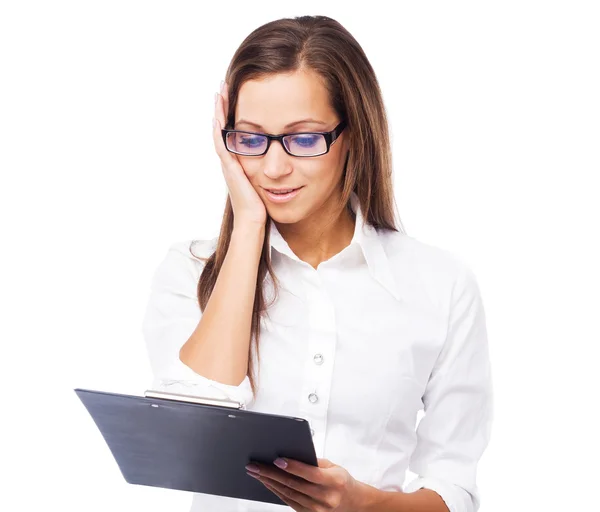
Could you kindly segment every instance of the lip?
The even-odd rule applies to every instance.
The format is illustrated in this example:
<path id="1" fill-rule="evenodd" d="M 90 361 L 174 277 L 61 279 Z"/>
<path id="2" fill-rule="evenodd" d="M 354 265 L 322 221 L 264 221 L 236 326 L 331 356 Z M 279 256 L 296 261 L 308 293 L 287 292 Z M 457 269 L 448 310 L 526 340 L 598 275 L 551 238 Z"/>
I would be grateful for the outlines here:
<path id="1" fill-rule="evenodd" d="M 269 200 L 276 203 L 283 203 L 289 201 L 298 195 L 299 191 L 305 186 L 302 186 L 289 193 L 285 194 L 279 194 L 279 195 L 271 193 L 268 189 L 264 189 Z"/>

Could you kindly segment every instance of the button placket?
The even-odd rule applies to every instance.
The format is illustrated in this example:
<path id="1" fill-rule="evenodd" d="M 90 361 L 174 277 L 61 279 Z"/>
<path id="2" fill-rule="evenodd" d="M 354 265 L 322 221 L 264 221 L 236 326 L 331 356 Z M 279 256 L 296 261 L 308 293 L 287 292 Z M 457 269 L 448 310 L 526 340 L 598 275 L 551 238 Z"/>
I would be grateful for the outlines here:
<path id="1" fill-rule="evenodd" d="M 335 310 L 318 272 L 312 271 L 304 282 L 306 301 L 308 308 L 308 356 L 305 361 L 304 372 L 303 394 L 300 404 L 300 411 L 310 423 L 311 434 L 317 455 L 322 458 L 324 451 L 324 443 L 327 426 L 327 417 L 333 366 L 333 359 L 337 337 L 335 321 Z"/>

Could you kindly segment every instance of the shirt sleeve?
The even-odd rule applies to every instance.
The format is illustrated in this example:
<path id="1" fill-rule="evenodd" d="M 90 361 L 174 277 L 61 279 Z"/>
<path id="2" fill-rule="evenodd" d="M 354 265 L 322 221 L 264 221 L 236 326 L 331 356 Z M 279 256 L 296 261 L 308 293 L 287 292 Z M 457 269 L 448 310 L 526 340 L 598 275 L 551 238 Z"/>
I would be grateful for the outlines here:
<path id="1" fill-rule="evenodd" d="M 179 242 L 172 245 L 164 258 L 157 268 L 152 279 L 150 292 L 142 324 L 142 331 L 151 365 L 154 380 L 150 389 L 205 397 L 230 399 L 241 403 L 246 408 L 254 399 L 248 376 L 237 386 L 225 384 L 203 377 L 184 364 L 179 358 L 179 351 L 198 325 L 202 314 L 197 297 L 197 286 L 203 263 L 187 253 L 189 243 Z"/>
<path id="2" fill-rule="evenodd" d="M 453 287 L 447 337 L 431 374 L 423 396 L 424 414 L 417 428 L 417 444 L 409 465 L 409 470 L 419 476 L 404 487 L 404 492 L 412 492 L 422 488 L 428 488 L 438 493 L 444 501 L 450 512 L 478 512 L 480 505 L 480 496 L 476 483 L 477 464 L 489 442 L 493 415 L 493 393 L 485 313 L 477 281 L 472 271 L 464 264 Z"/>

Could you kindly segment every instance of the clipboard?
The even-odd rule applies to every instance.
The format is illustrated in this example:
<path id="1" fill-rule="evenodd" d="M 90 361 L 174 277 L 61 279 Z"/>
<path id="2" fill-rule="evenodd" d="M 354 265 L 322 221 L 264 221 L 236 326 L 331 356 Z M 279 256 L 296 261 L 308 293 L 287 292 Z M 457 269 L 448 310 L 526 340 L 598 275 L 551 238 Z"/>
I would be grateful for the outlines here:
<path id="1" fill-rule="evenodd" d="M 260 482 L 248 476 L 245 467 L 251 460 L 270 465 L 278 456 L 294 459 L 316 467 L 318 463 L 308 421 L 302 418 L 250 411 L 233 401 L 147 390 L 143 397 L 139 396 L 76 388 L 74 390 L 94 421 L 110 450 L 126 482 L 134 484 L 216 495 L 282 505 L 287 505 Z"/>

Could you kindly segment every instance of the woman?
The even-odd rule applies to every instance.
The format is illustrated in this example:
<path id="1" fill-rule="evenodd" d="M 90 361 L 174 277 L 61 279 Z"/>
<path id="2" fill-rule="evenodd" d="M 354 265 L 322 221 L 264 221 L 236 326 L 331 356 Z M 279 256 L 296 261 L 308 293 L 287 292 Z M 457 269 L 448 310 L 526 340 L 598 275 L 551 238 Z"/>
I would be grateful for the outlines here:
<path id="1" fill-rule="evenodd" d="M 289 459 L 281 467 L 256 464 L 248 470 L 295 511 L 477 511 L 481 500 L 475 481 L 477 464 L 488 443 L 492 418 L 492 388 L 484 310 L 476 278 L 468 266 L 449 252 L 417 241 L 395 227 L 391 153 L 386 115 L 376 76 L 358 42 L 336 21 L 320 15 L 269 22 L 252 32 L 236 51 L 216 100 L 212 134 L 229 192 L 220 233 L 214 240 L 173 243 L 155 275 L 143 327 L 153 367 L 155 388 L 190 394 L 222 396 L 242 402 L 247 409 L 308 419 L 320 467 L 311 467 Z M 194 493 L 192 511 L 279 510 L 280 506 Z M 419 477 L 402 488 L 407 468 Z"/>

